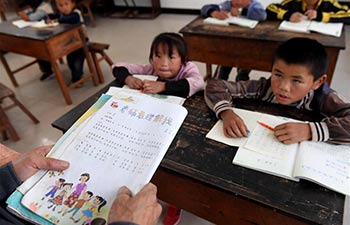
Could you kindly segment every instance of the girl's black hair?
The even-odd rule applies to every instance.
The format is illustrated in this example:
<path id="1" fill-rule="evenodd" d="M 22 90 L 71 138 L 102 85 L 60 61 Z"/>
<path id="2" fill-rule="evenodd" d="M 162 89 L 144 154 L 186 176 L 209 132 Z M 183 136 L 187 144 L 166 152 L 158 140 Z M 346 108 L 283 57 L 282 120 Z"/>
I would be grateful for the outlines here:
<path id="1" fill-rule="evenodd" d="M 83 176 L 87 177 L 87 181 L 86 179 L 87 182 L 90 178 L 90 174 L 88 173 L 84 173 L 79 176 Z M 79 182 L 81 179 L 80 177 Z"/>
<path id="2" fill-rule="evenodd" d="M 100 196 L 96 196 L 96 197 L 100 202 L 99 206 L 98 207 L 98 212 L 100 212 L 100 210 L 105 204 L 106 206 L 107 201 L 102 197 Z"/>
<path id="3" fill-rule="evenodd" d="M 328 66 L 329 60 L 325 49 L 322 44 L 313 39 L 305 38 L 292 38 L 281 44 L 278 48 L 274 56 L 273 64 L 277 60 L 282 60 L 288 64 L 295 64 L 302 65 L 308 67 L 314 78 L 316 80 L 326 73 Z"/>
<path id="4" fill-rule="evenodd" d="M 188 53 L 187 46 L 182 36 L 176 33 L 170 32 L 166 32 L 160 34 L 155 37 L 151 45 L 151 47 L 149 56 L 149 60 L 152 64 L 152 57 L 154 53 L 156 53 L 159 46 L 162 45 L 166 46 L 168 49 L 168 56 L 170 57 L 173 53 L 173 49 L 176 48 L 181 58 L 181 63 L 184 64 L 188 61 Z"/>

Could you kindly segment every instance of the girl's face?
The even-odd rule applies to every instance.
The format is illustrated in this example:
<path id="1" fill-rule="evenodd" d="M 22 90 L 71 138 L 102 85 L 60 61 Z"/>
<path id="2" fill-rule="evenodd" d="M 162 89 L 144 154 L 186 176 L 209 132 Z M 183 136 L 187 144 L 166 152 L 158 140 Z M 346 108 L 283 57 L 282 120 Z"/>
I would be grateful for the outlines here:
<path id="1" fill-rule="evenodd" d="M 160 44 L 157 48 L 152 57 L 152 63 L 157 75 L 162 79 L 168 79 L 176 77 L 182 65 L 181 58 L 176 48 L 173 48 L 173 53 L 169 58 L 168 52 L 168 48 L 165 44 Z"/>
<path id="2" fill-rule="evenodd" d="M 71 14 L 75 7 L 75 2 L 74 4 L 73 0 L 56 0 L 56 4 L 58 9 L 63 15 L 67 15 Z"/>

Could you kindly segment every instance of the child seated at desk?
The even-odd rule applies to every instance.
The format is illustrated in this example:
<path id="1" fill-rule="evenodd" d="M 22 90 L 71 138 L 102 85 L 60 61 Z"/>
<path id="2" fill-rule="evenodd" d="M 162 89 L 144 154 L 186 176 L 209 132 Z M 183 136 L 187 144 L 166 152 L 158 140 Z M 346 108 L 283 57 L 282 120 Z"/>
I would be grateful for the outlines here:
<path id="1" fill-rule="evenodd" d="M 231 0 L 229 1 L 225 1 L 219 4 L 208 4 L 203 6 L 201 10 L 201 15 L 204 17 L 213 17 L 220 20 L 223 20 L 229 17 L 229 12 L 233 16 L 237 16 L 241 15 L 245 16 L 249 19 L 260 21 L 266 20 L 267 15 L 265 9 L 261 4 L 261 3 L 256 0 Z M 229 75 L 233 67 L 223 66 L 218 66 L 217 71 L 217 75 L 219 79 L 228 80 Z M 237 68 L 236 81 L 243 80 L 249 80 L 249 76 L 250 70 L 248 69 Z"/>
<path id="2" fill-rule="evenodd" d="M 76 7 L 76 0 L 56 0 L 56 5 L 59 12 L 54 14 L 49 14 L 45 22 L 49 23 L 53 21 L 56 22 L 70 24 L 83 24 L 83 32 L 87 38 L 87 31 L 84 25 L 84 21 L 80 11 Z M 83 74 L 83 68 L 85 56 L 82 48 L 77 50 L 76 50 L 71 53 L 67 55 L 67 62 L 69 67 L 71 71 L 71 83 L 74 83 L 80 80 Z M 48 64 L 46 66 L 51 68 L 50 62 L 44 62 Z M 46 77 L 42 77 L 41 80 L 48 78 Z M 79 87 L 82 85 L 78 85 L 75 87 Z"/>
<path id="3" fill-rule="evenodd" d="M 234 138 L 247 136 L 248 130 L 243 120 L 231 110 L 232 104 L 237 98 L 258 99 L 262 101 L 292 106 L 300 109 L 304 109 L 320 113 L 326 117 L 320 122 L 297 123 L 293 122 L 284 123 L 273 128 L 273 132 L 277 139 L 285 144 L 301 142 L 306 140 L 326 142 L 340 144 L 346 144 L 350 143 L 350 103 L 341 98 L 337 93 L 329 87 L 326 81 L 327 75 L 325 74 L 328 64 L 328 58 L 325 49 L 320 43 L 315 40 L 304 38 L 293 38 L 280 45 L 275 54 L 273 61 L 271 78 L 261 78 L 257 80 L 234 82 L 230 82 L 219 80 L 208 80 L 205 92 L 205 99 L 208 106 L 216 113 L 217 117 L 223 121 L 224 132 L 225 136 Z"/>
<path id="4" fill-rule="evenodd" d="M 139 89 L 146 93 L 155 93 L 178 96 L 187 98 L 204 89 L 204 81 L 202 76 L 199 71 L 198 67 L 192 62 L 188 62 L 187 46 L 183 38 L 179 34 L 173 33 L 161 33 L 152 41 L 149 57 L 150 64 L 143 65 L 124 63 L 117 63 L 112 66 L 113 70 L 113 74 L 118 82 L 126 84 L 129 87 L 133 89 Z M 179 222 L 181 213 L 182 210 L 173 205 L 169 205 L 165 216 L 163 222 L 164 225 L 174 225 Z M 158 76 L 158 81 L 143 81 L 132 76 L 132 74 L 141 74 Z"/>
<path id="5" fill-rule="evenodd" d="M 348 6 L 339 4 L 336 0 L 332 1 L 326 0 L 285 0 L 280 3 L 273 3 L 269 5 L 266 9 L 267 13 L 267 20 L 284 20 L 294 22 L 299 22 L 306 19 L 324 22 L 339 22 L 347 24 L 350 24 L 350 11 Z"/>
<path id="6" fill-rule="evenodd" d="M 152 41 L 149 58 L 150 64 L 145 65 L 125 63 L 117 63 L 112 66 L 113 74 L 118 82 L 125 84 L 132 89 L 139 89 L 145 93 L 155 93 L 178 96 L 187 98 L 199 91 L 204 89 L 204 81 L 202 76 L 199 71 L 198 67 L 192 62 L 188 61 L 187 47 L 183 38 L 179 34 L 173 33 L 161 33 Z M 142 80 L 132 76 L 132 74 L 141 74 L 159 76 L 157 81 Z"/>

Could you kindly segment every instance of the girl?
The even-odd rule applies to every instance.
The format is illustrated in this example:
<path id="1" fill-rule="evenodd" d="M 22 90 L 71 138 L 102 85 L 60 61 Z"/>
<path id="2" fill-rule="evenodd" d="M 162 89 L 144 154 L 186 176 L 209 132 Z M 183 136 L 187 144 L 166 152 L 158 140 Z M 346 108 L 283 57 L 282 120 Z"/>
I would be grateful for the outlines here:
<path id="1" fill-rule="evenodd" d="M 124 63 L 117 63 L 112 66 L 113 74 L 116 78 L 116 80 L 122 84 L 126 84 L 129 88 L 142 90 L 145 93 L 158 93 L 183 97 L 189 97 L 204 88 L 204 81 L 197 66 L 193 63 L 188 61 L 187 48 L 185 41 L 179 34 L 173 33 L 162 33 L 154 38 L 151 46 L 149 58 L 150 64 L 144 65 Z M 158 81 L 143 81 L 132 76 L 132 74 L 142 74 L 158 76 Z"/>
<path id="2" fill-rule="evenodd" d="M 67 192 L 72 189 L 73 184 L 71 183 L 64 183 L 62 189 L 58 195 L 52 199 L 51 199 L 48 201 L 52 204 L 51 205 L 47 207 L 50 209 L 51 207 L 53 212 L 54 210 L 55 212 L 56 206 L 61 206 L 63 201 L 67 196 Z"/>
<path id="3" fill-rule="evenodd" d="M 97 216 L 103 206 L 106 205 L 107 201 L 103 198 L 100 196 L 96 196 L 93 201 L 91 205 L 86 209 L 82 211 L 82 215 L 78 220 L 74 220 L 75 223 L 78 223 L 82 218 L 86 219 L 83 223 L 83 225 L 91 225 L 91 223 L 93 219 L 93 217 Z"/>

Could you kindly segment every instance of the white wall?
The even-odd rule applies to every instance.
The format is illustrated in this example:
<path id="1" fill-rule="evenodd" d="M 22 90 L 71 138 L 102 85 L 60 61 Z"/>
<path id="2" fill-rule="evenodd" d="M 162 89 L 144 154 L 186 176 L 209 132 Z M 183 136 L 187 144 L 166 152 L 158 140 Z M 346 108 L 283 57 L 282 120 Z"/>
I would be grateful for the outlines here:
<path id="1" fill-rule="evenodd" d="M 215 4 L 223 2 L 225 0 L 160 0 L 161 6 L 163 8 L 185 9 L 201 9 L 202 6 L 206 4 Z M 137 6 L 151 6 L 151 0 L 134 0 Z M 264 7 L 273 2 L 279 2 L 283 0 L 260 0 L 260 1 Z M 122 0 L 114 0 L 115 5 L 120 6 L 125 6 L 124 1 Z M 127 2 L 131 5 L 132 1 L 131 0 L 127 0 Z"/>

